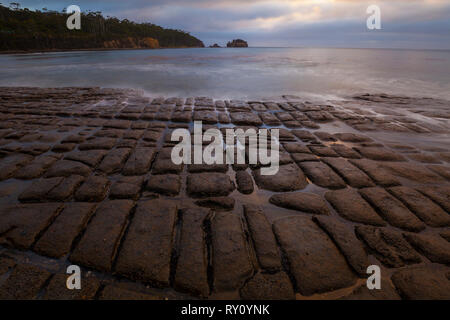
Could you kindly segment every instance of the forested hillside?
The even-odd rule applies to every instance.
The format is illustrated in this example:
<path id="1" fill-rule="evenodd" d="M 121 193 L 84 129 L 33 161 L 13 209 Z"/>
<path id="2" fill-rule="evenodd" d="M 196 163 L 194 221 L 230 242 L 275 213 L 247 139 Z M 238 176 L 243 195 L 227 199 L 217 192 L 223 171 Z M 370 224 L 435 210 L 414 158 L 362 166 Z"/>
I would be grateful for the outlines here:
<path id="1" fill-rule="evenodd" d="M 0 51 L 22 51 L 86 49 L 107 48 L 153 48 L 164 47 L 204 47 L 203 42 L 186 32 L 180 30 L 168 29 L 149 23 L 137 23 L 127 20 L 120 20 L 114 17 L 103 17 L 100 12 L 94 12 L 82 13 L 81 20 L 81 30 L 69 30 L 66 26 L 66 21 L 70 14 L 44 10 L 33 11 L 26 9 L 10 8 L 0 5 Z"/>

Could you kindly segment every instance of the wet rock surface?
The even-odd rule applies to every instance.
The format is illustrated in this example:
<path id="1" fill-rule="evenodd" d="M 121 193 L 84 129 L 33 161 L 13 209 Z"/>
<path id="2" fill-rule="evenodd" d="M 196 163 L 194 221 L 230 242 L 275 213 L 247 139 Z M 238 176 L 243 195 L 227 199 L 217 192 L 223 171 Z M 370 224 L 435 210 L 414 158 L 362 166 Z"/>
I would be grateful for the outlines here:
<path id="1" fill-rule="evenodd" d="M 450 243 L 438 236 L 421 234 L 412 234 L 408 233 L 403 235 L 411 245 L 433 262 L 450 265 Z"/>
<path id="2" fill-rule="evenodd" d="M 414 189 L 402 186 L 389 188 L 388 191 L 390 192 L 401 201 L 414 213 L 423 221 L 428 225 L 434 227 L 445 227 L 450 225 L 450 215 L 445 212 L 440 206 Z"/>
<path id="3" fill-rule="evenodd" d="M 408 243 L 402 236 L 400 232 L 395 231 L 384 228 L 380 228 L 365 226 L 357 226 L 356 231 L 357 235 L 364 240 L 381 262 L 390 267 L 401 267 L 407 264 L 412 264 L 421 262 L 422 260 L 418 254 Z"/>
<path id="4" fill-rule="evenodd" d="M 253 272 L 253 266 L 250 259 L 249 250 L 242 227 L 242 223 L 240 217 L 232 213 L 227 213 L 217 212 L 211 223 L 213 258 L 213 283 L 215 292 L 223 292 L 237 290 L 244 284 L 246 280 Z"/>
<path id="5" fill-rule="evenodd" d="M 220 196 L 226 196 L 230 193 L 235 189 L 234 183 L 230 179 L 228 175 L 219 173 L 200 173 L 196 174 L 192 174 L 187 177 L 187 190 L 188 194 L 197 197 Z"/>
<path id="6" fill-rule="evenodd" d="M 414 267 L 402 269 L 393 274 L 392 279 L 394 284 L 400 292 L 402 296 L 407 299 L 422 300 L 450 300 L 450 283 L 448 277 L 449 269 L 433 265 L 429 266 Z"/>
<path id="7" fill-rule="evenodd" d="M 105 198 L 108 188 L 110 183 L 108 179 L 100 176 L 91 176 L 84 182 L 75 194 L 75 200 L 82 202 L 99 202 Z"/>
<path id="8" fill-rule="evenodd" d="M 67 274 L 57 274 L 52 277 L 44 294 L 43 299 L 48 300 L 90 300 L 94 299 L 97 292 L 99 291 L 101 284 L 100 282 L 95 276 L 91 275 L 82 276 L 81 280 L 83 284 L 80 290 L 71 290 L 67 288 L 66 284 L 67 278 Z"/>
<path id="9" fill-rule="evenodd" d="M 201 199 L 194 202 L 199 206 L 204 207 L 205 207 L 217 210 L 218 211 L 229 211 L 233 209 L 235 205 L 235 199 L 231 197 L 211 197 L 209 198 Z"/>
<path id="10" fill-rule="evenodd" d="M 176 206 L 167 201 L 155 200 L 149 200 L 138 204 L 132 224 L 130 226 L 119 254 L 116 266 L 116 272 L 135 279 L 140 279 L 158 286 L 168 286 L 170 273 L 170 261 L 172 252 L 174 228 L 177 216 L 177 210 Z"/>
<path id="11" fill-rule="evenodd" d="M 328 191 L 325 195 L 325 197 L 340 215 L 346 219 L 352 221 L 372 225 L 384 226 L 386 224 L 376 212 L 360 195 L 356 190 L 344 189 L 345 190 Z"/>
<path id="12" fill-rule="evenodd" d="M 336 171 L 351 187 L 358 188 L 371 187 L 375 185 L 369 177 L 363 172 L 346 160 L 341 158 L 324 158 L 323 161 Z"/>
<path id="13" fill-rule="evenodd" d="M 206 242 L 206 234 L 205 230 L 206 220 L 210 218 L 211 212 L 207 209 L 197 208 L 199 209 L 186 209 L 181 212 L 181 216 L 182 224 L 180 232 L 180 248 L 177 259 L 177 267 L 175 271 L 174 285 L 176 289 L 189 292 L 200 295 L 204 297 L 208 296 L 210 288 L 208 282 L 208 260 Z"/>
<path id="14" fill-rule="evenodd" d="M 90 203 L 72 203 L 74 204 L 67 205 L 35 245 L 35 251 L 47 256 L 59 258 L 70 252 L 73 243 L 75 239 L 85 227 L 95 209 L 95 205 Z"/>
<path id="15" fill-rule="evenodd" d="M 363 244 L 357 239 L 353 229 L 338 220 L 331 217 L 324 217 L 315 217 L 315 221 L 330 235 L 345 256 L 348 262 L 357 273 L 363 277 L 367 274 L 366 271 L 369 264 L 367 254 L 364 249 Z"/>
<path id="16" fill-rule="evenodd" d="M 248 300 L 291 300 L 295 299 L 294 291 L 292 285 L 288 276 L 283 272 L 273 274 L 265 274 L 259 273 L 256 275 L 249 281 L 246 284 L 241 290 L 241 295 L 243 299 Z"/>
<path id="17" fill-rule="evenodd" d="M 262 269 L 270 271 L 277 271 L 281 269 L 281 256 L 274 236 L 271 230 L 271 225 L 264 214 L 264 212 L 257 206 L 248 205 L 244 207 L 245 215 L 249 230 L 251 234 L 257 257 L 259 263 Z"/>
<path id="18" fill-rule="evenodd" d="M 424 223 L 417 218 L 408 208 L 399 201 L 393 197 L 385 190 L 376 186 L 375 188 L 370 188 L 362 189 L 360 192 L 364 199 L 374 206 L 387 221 L 394 226 L 411 231 L 422 231 L 425 227 Z"/>
<path id="19" fill-rule="evenodd" d="M 278 172 L 274 175 L 264 175 L 261 173 L 261 169 L 254 170 L 253 174 L 255 181 L 259 188 L 276 192 L 282 192 L 293 191 L 303 189 L 306 187 L 307 183 L 306 179 L 302 171 L 294 164 L 289 164 L 280 166 Z"/>
<path id="20" fill-rule="evenodd" d="M 138 198 L 143 182 L 143 177 L 137 176 L 124 176 L 126 177 L 121 177 L 116 181 L 112 183 L 109 193 L 109 199 L 134 199 Z"/>
<path id="21" fill-rule="evenodd" d="M 5 300 L 30 300 L 36 298 L 41 288 L 51 275 L 51 273 L 41 268 L 31 265 L 21 264 L 15 267 L 8 279 L 0 286 L 0 299 Z"/>
<path id="22" fill-rule="evenodd" d="M 167 195 L 171 195 L 174 196 L 178 194 L 180 190 L 181 184 L 180 177 L 177 175 L 170 174 L 168 175 L 154 175 L 150 177 L 147 181 L 145 188 L 146 190 Z"/>
<path id="23" fill-rule="evenodd" d="M 320 162 L 301 162 L 299 165 L 304 171 L 309 178 L 317 185 L 326 188 L 332 189 L 336 189 L 345 188 L 346 184 L 329 166 L 324 163 Z"/>
<path id="24" fill-rule="evenodd" d="M 353 290 L 350 294 L 340 299 L 345 300 L 400 300 L 401 298 L 399 294 L 389 280 L 381 279 L 381 286 L 382 290 L 372 290 L 368 289 L 366 283 L 365 283 Z"/>
<path id="25" fill-rule="evenodd" d="M 269 200 L 271 204 L 289 209 L 315 214 L 320 214 L 329 215 L 330 211 L 322 197 L 315 194 L 303 192 L 296 192 L 294 193 L 286 193 L 273 195 Z"/>
<path id="26" fill-rule="evenodd" d="M 104 271 L 111 271 L 113 260 L 115 256 L 118 244 L 122 235 L 128 216 L 133 206 L 133 202 L 128 200 L 112 200 L 103 203 L 96 211 L 85 232 L 79 243 L 71 255 L 70 260 L 76 263 Z"/>
<path id="27" fill-rule="evenodd" d="M 248 172 L 244 171 L 237 171 L 236 174 L 237 189 L 242 193 L 245 194 L 251 194 L 254 190 L 253 181 L 251 176 Z"/>
<path id="28" fill-rule="evenodd" d="M 344 257 L 339 251 L 332 241 L 310 218 L 304 217 L 291 217 L 279 220 L 274 225 L 274 231 L 283 251 L 287 257 L 290 271 L 293 275 L 297 286 L 303 295 L 310 295 L 351 286 L 357 278 L 350 269 L 346 262 Z"/>
<path id="29" fill-rule="evenodd" d="M 11 88 L 0 88 L 0 297 L 7 299 L 178 299 L 231 297 L 245 299 L 282 299 L 335 297 L 345 299 L 448 299 L 450 188 L 450 146 L 446 137 L 450 132 L 448 101 L 368 94 L 345 100 L 309 103 L 300 97 L 287 96 L 275 101 L 215 100 L 209 97 L 175 98 L 150 98 L 132 90 L 89 88 Z M 245 150 L 246 164 L 174 164 L 170 156 L 177 141 L 171 141 L 171 133 L 178 127 L 192 132 L 193 120 L 203 121 L 203 129 L 279 129 L 280 168 L 275 175 L 262 175 L 263 162 L 248 164 L 249 150 Z M 61 271 L 68 264 L 78 264 L 89 281 L 80 292 L 67 291 Z M 380 292 L 369 291 L 364 285 L 367 264 L 378 264 L 389 270 Z M 237 146 L 234 141 L 226 147 Z"/>

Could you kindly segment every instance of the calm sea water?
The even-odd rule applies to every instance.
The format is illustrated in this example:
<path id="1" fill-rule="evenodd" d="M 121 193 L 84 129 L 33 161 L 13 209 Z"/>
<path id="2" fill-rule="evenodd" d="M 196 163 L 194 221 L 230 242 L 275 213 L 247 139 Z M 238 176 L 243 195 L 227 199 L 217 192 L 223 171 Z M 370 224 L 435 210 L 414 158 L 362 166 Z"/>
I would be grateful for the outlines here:
<path id="1" fill-rule="evenodd" d="M 432 51 L 365 49 L 287 48 L 206 49 L 123 50 L 119 51 L 84 51 L 74 52 L 0 55 L 0 86 L 38 86 L 43 87 L 66 86 L 95 86 L 142 89 L 152 95 L 177 96 L 210 96 L 216 98 L 254 98 L 275 97 L 287 94 L 328 98 L 340 97 L 356 93 L 385 93 L 437 97 L 450 99 L 450 51 Z"/>

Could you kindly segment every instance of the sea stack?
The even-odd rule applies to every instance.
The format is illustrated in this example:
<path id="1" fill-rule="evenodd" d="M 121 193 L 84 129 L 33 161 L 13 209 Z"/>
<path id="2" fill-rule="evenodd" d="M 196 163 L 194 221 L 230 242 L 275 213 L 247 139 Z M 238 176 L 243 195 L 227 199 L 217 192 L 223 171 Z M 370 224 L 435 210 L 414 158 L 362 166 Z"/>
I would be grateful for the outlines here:
<path id="1" fill-rule="evenodd" d="M 232 41 L 227 43 L 227 47 L 248 47 L 248 43 L 245 41 L 241 39 L 236 39 Z"/>

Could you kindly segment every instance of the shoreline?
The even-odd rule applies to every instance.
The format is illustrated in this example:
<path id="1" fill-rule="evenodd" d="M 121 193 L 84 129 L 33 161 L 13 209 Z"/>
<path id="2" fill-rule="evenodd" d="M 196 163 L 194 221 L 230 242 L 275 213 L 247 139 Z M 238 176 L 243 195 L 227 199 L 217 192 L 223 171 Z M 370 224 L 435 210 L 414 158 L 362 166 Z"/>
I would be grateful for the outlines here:
<path id="1" fill-rule="evenodd" d="M 172 47 L 150 48 L 100 48 L 78 49 L 56 49 L 34 50 L 22 50 L 0 51 L 0 55 L 3 54 L 5 55 L 10 54 L 22 54 L 45 53 L 50 53 L 82 51 L 105 51 L 128 50 L 151 50 L 174 49 L 237 49 L 235 48 L 228 48 L 225 46 L 218 48 L 212 48 L 208 46 L 203 47 Z M 257 46 L 251 46 L 244 48 L 236 48 L 239 49 L 327 49 L 350 50 L 387 50 L 398 51 L 428 51 L 449 52 L 450 49 L 442 49 L 438 48 L 434 49 L 424 48 L 416 49 L 418 48 L 393 48 L 381 47 L 377 48 L 363 47 L 318 47 L 314 46 L 310 47 L 309 46 L 287 47 L 258 46 Z"/>
<path id="2" fill-rule="evenodd" d="M 174 49 L 178 49 L 199 48 L 203 48 L 201 47 L 162 47 L 160 48 L 100 48 L 78 49 L 56 49 L 34 50 L 18 50 L 4 51 L 0 51 L 0 54 L 23 54 L 44 53 L 57 53 L 84 51 L 109 51 L 132 50 L 151 50 Z"/>

